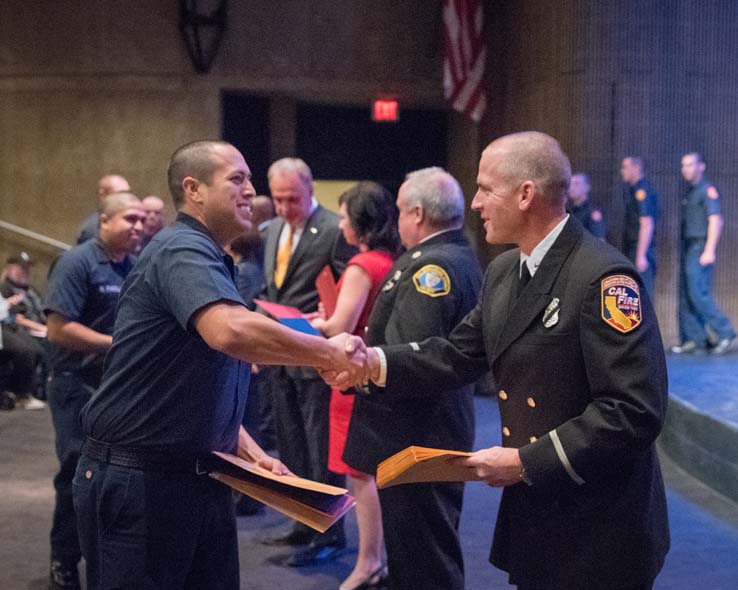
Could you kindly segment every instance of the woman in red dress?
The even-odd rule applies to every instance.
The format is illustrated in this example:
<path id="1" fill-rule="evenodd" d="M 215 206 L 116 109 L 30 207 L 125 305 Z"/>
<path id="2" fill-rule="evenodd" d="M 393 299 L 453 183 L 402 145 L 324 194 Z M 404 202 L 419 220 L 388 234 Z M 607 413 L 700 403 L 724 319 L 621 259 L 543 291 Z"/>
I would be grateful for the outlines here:
<path id="1" fill-rule="evenodd" d="M 319 317 L 313 319 L 313 325 L 328 337 L 344 332 L 349 332 L 363 337 L 367 321 L 374 301 L 400 247 L 397 225 L 397 210 L 393 198 L 385 188 L 375 182 L 361 182 L 340 196 L 340 226 L 347 243 L 358 247 L 359 253 L 352 258 L 338 283 L 338 295 L 335 312 L 329 318 Z M 333 389 L 330 405 L 330 442 L 328 466 L 330 470 L 347 476 L 349 487 L 356 500 L 356 514 L 359 533 L 359 544 L 357 561 L 353 570 L 340 586 L 338 590 L 364 590 L 380 587 L 386 576 L 382 561 L 383 536 L 380 506 L 374 476 L 354 470 L 343 462 L 342 458 L 355 397 Z"/>

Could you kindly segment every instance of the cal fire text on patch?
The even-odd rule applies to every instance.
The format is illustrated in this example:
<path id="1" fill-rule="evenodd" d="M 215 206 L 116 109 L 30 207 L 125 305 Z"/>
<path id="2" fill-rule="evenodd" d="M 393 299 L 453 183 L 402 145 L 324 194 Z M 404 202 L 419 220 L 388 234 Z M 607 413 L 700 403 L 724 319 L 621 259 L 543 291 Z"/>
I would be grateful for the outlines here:
<path id="1" fill-rule="evenodd" d="M 638 327 L 642 320 L 641 298 L 638 283 L 631 277 L 624 275 L 612 275 L 601 279 L 601 299 L 602 319 L 613 328 L 622 333 L 627 333 Z"/>

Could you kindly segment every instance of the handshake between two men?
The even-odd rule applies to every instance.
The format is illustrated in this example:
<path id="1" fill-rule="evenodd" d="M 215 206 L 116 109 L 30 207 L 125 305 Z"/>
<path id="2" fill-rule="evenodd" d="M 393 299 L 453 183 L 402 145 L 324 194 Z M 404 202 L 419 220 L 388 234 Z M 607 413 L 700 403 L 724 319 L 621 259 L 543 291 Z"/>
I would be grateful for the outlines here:
<path id="1" fill-rule="evenodd" d="M 381 387 L 384 386 L 381 367 L 380 355 L 377 348 L 367 347 L 360 337 L 343 333 L 329 339 L 336 352 L 343 350 L 344 358 L 337 361 L 334 367 L 319 368 L 319 373 L 326 383 L 333 387 L 343 391 L 351 387 L 367 385 L 370 380 Z M 524 480 L 524 472 L 518 449 L 497 446 L 474 451 L 469 457 L 461 457 L 452 460 L 473 470 L 478 478 L 493 487 L 503 487 L 517 484 Z"/>
<path id="2" fill-rule="evenodd" d="M 329 339 L 337 351 L 342 349 L 344 358 L 336 357 L 337 362 L 333 366 L 320 368 L 319 373 L 326 383 L 332 387 L 344 391 L 353 386 L 365 385 L 371 380 L 377 381 L 380 377 L 380 364 L 379 357 L 375 349 L 367 348 L 363 340 L 358 336 L 342 333 Z"/>

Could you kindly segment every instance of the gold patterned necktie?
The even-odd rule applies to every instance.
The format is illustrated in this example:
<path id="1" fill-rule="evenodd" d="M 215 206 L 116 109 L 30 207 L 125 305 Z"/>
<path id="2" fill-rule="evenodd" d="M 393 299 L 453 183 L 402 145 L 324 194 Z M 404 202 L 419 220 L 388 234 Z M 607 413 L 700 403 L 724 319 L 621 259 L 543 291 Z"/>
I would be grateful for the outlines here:
<path id="1" fill-rule="evenodd" d="M 287 240 L 277 253 L 277 260 L 274 275 L 274 281 L 275 285 L 278 289 L 281 288 L 284 281 L 292 252 L 293 233 L 292 226 L 287 226 L 289 227 Z"/>

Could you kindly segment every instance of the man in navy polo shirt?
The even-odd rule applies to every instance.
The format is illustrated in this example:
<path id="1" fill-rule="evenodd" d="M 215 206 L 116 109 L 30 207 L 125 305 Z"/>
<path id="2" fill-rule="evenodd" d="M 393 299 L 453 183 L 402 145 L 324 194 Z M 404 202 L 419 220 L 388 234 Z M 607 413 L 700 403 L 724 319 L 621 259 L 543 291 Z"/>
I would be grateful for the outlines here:
<path id="1" fill-rule="evenodd" d="M 238 589 L 239 585 L 237 538 L 230 489 L 201 473 L 196 461 L 217 450 L 252 459 L 276 473 L 289 473 L 279 461 L 268 456 L 241 427 L 250 368 L 248 363 L 339 367 L 356 374 L 364 358 L 351 358 L 337 342 L 299 333 L 247 309 L 235 285 L 233 261 L 222 248 L 250 227 L 253 190 L 250 171 L 240 152 L 229 143 L 200 141 L 180 147 L 169 160 L 168 181 L 178 215 L 175 223 L 157 234 L 145 249 L 121 291 L 111 351 L 107 357 L 102 384 L 82 412 L 82 425 L 87 436 L 75 477 L 75 501 L 89 588 L 175 589 L 179 588 Z"/>
<path id="2" fill-rule="evenodd" d="M 626 184 L 625 201 L 625 216 L 623 226 L 623 233 L 622 252 L 633 263 L 640 274 L 649 295 L 653 297 L 655 278 L 657 267 L 655 244 L 655 229 L 659 214 L 658 195 L 652 187 L 645 175 L 645 163 L 642 157 L 635 156 L 628 156 L 623 159 L 621 165 L 621 177 Z"/>
<path id="3" fill-rule="evenodd" d="M 115 309 L 122 284 L 133 266 L 134 260 L 130 255 L 138 244 L 145 214 L 139 199 L 130 193 L 112 193 L 101 204 L 99 235 L 65 253 L 58 259 L 50 272 L 47 303 L 50 376 L 48 386 L 48 399 L 54 425 L 60 470 L 54 480 L 56 500 L 51 537 L 51 561 L 50 588 L 79 589 L 77 566 L 81 556 L 72 497 L 72 481 L 79 456 L 80 447 L 84 438 L 79 421 L 79 413 L 100 383 L 104 355 L 111 346 Z"/>

